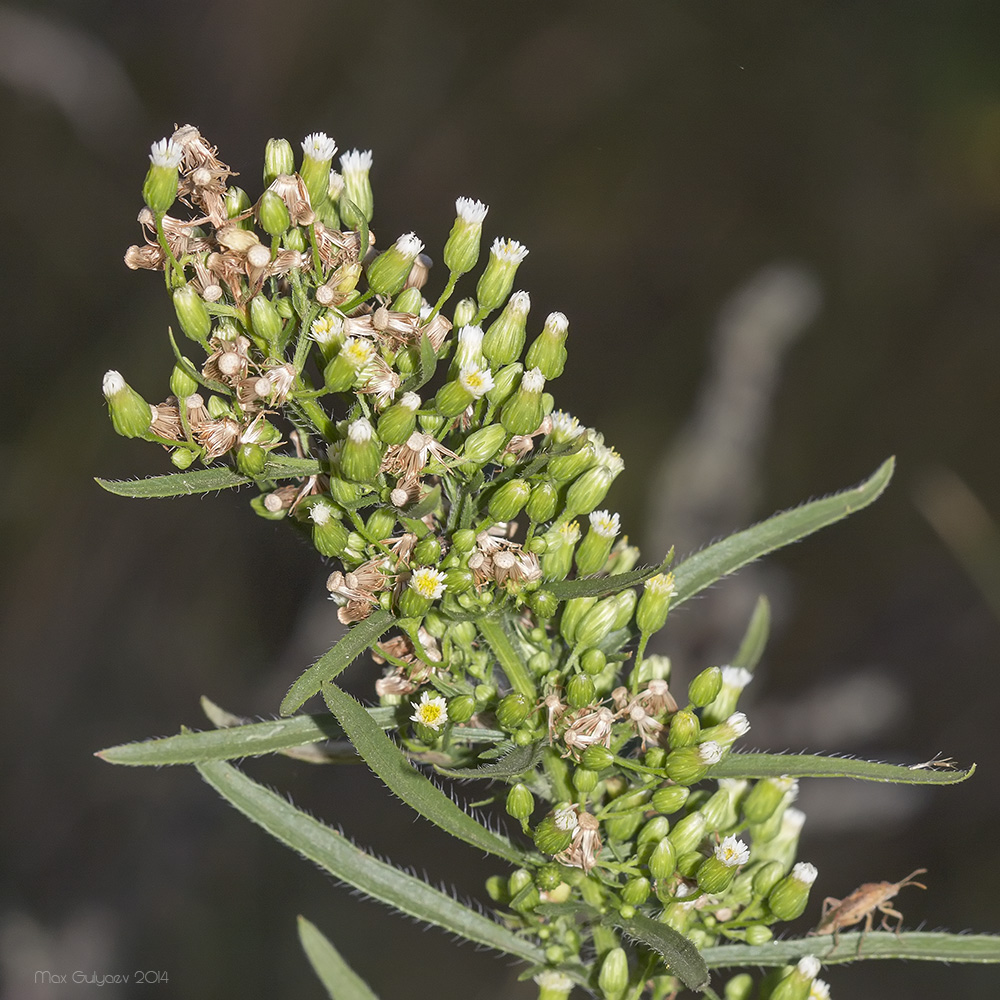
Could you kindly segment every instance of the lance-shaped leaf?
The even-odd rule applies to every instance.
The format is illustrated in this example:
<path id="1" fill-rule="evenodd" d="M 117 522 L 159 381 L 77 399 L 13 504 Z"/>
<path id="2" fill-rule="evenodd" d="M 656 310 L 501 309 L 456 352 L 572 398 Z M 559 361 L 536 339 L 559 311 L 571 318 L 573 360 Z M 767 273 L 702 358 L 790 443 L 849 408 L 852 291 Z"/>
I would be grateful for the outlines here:
<path id="1" fill-rule="evenodd" d="M 513 777 L 533 769 L 542 759 L 545 743 L 542 742 L 525 746 L 511 746 L 498 760 L 473 767 L 454 769 L 441 766 L 435 768 L 438 772 L 454 778 L 504 778 Z M 500 734 L 501 738 L 506 734 Z"/>
<path id="2" fill-rule="evenodd" d="M 588 577 L 571 580 L 547 581 L 543 583 L 544 589 L 551 591 L 560 601 L 580 597 L 604 597 L 638 585 L 658 573 L 666 571 L 669 566 L 671 557 L 669 556 L 662 564 L 655 566 L 647 566 L 624 573 L 601 577 Z"/>
<path id="3" fill-rule="evenodd" d="M 756 602 L 751 618 L 737 653 L 731 661 L 732 666 L 741 667 L 751 672 L 756 668 L 763 654 L 768 638 L 770 627 L 770 607 L 769 602 L 765 596 L 761 595 Z"/>
<path id="4" fill-rule="evenodd" d="M 890 458 L 875 471 L 872 476 L 854 488 L 791 509 L 709 546 L 680 563 L 674 571 L 676 592 L 673 603 L 678 605 L 723 577 L 766 554 L 796 541 L 870 504 L 884 491 L 893 473 L 894 459 Z"/>
<path id="5" fill-rule="evenodd" d="M 853 932 L 839 935 L 839 945 L 835 947 L 832 935 L 772 941 L 762 945 L 726 944 L 707 947 L 701 953 L 709 969 L 748 966 L 778 966 L 794 963 L 807 955 L 815 955 L 825 966 L 868 959 L 908 959 L 968 963 L 1000 963 L 1000 936 L 977 934 L 955 934 L 944 932 L 870 932 L 865 934 Z"/>
<path id="6" fill-rule="evenodd" d="M 254 781 L 230 764 L 222 761 L 195 765 L 204 780 L 237 809 L 276 838 L 343 882 L 409 916 L 439 926 L 460 937 L 534 963 L 544 963 L 544 951 L 506 928 L 421 880 L 379 860 L 356 846 L 341 834 L 291 805 L 286 799 Z M 581 982 L 581 973 L 567 972 Z"/>
<path id="7" fill-rule="evenodd" d="M 293 682 L 280 707 L 281 714 L 286 716 L 297 710 L 306 700 L 319 692 L 322 684 L 333 679 L 345 669 L 373 643 L 392 627 L 396 619 L 388 612 L 382 609 L 375 609 L 369 617 L 351 627 L 347 634 Z"/>
<path id="8" fill-rule="evenodd" d="M 934 766 L 943 762 L 930 761 L 910 766 L 881 763 L 855 759 L 804 754 L 780 754 L 749 752 L 733 752 L 708 770 L 708 778 L 763 778 L 783 776 L 800 777 L 835 777 L 906 784 L 948 785 L 963 782 L 975 772 L 975 764 L 968 769 L 942 770 Z"/>
<path id="9" fill-rule="evenodd" d="M 314 970 L 332 1000 L 378 1000 L 377 996 L 362 978 L 353 971 L 334 946 L 310 921 L 300 915 L 298 919 L 298 931 L 300 943 Z"/>
<path id="10" fill-rule="evenodd" d="M 608 922 L 632 938 L 652 949 L 662 956 L 670 973 L 676 976 L 691 990 L 702 991 L 709 982 L 709 976 L 706 964 L 695 945 L 687 938 L 669 926 L 655 921 L 637 912 L 630 920 L 616 915 L 607 917 Z"/>
<path id="11" fill-rule="evenodd" d="M 402 752 L 371 718 L 361 704 L 334 684 L 324 684 L 322 691 L 328 706 L 363 759 L 388 788 L 414 810 L 448 833 L 484 851 L 501 857 L 517 865 L 524 862 L 524 854 L 507 840 L 483 826 L 466 813 L 447 795 L 411 765 Z"/>

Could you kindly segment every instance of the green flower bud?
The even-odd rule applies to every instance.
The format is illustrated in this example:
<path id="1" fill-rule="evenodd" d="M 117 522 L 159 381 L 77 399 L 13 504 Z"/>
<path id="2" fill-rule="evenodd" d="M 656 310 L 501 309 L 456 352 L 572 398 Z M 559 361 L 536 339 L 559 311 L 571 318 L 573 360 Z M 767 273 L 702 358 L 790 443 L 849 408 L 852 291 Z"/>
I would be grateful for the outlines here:
<path id="1" fill-rule="evenodd" d="M 513 692 L 501 699 L 496 712 L 497 720 L 502 729 L 510 731 L 518 728 L 525 721 L 532 710 L 532 703 L 524 694 Z"/>
<path id="2" fill-rule="evenodd" d="M 302 141 L 303 159 L 299 173 L 306 186 L 312 208 L 317 210 L 327 198 L 329 185 L 332 160 L 337 148 L 335 142 L 324 133 L 317 132 L 309 135 Z"/>
<path id="3" fill-rule="evenodd" d="M 581 657 L 580 661 L 583 671 L 589 676 L 594 677 L 602 673 L 606 667 L 607 661 L 605 654 L 599 649 L 588 649 Z"/>
<path id="4" fill-rule="evenodd" d="M 789 804 L 794 798 L 797 788 L 796 779 L 786 776 L 763 779 L 756 783 L 742 804 L 743 812 L 748 822 L 755 824 L 766 823 L 780 806 Z"/>
<path id="5" fill-rule="evenodd" d="M 467 592 L 474 585 L 474 574 L 470 570 L 459 567 L 454 567 L 446 570 L 445 575 L 448 592 L 457 595 Z"/>
<path id="6" fill-rule="evenodd" d="M 586 597 L 572 598 L 564 603 L 560 625 L 560 634 L 569 643 L 574 643 L 577 627 L 583 617 L 597 602 L 597 597 Z"/>
<path id="7" fill-rule="evenodd" d="M 275 190 L 268 188 L 261 197 L 257 207 L 257 218 L 265 232 L 274 237 L 280 236 L 287 231 L 291 223 L 290 215 L 287 207 L 281 197 Z"/>
<path id="8" fill-rule="evenodd" d="M 651 885 L 649 879 L 639 876 L 630 879 L 623 888 L 622 893 L 623 902 L 636 907 L 642 906 L 649 897 L 651 890 Z"/>
<path id="9" fill-rule="evenodd" d="M 464 298 L 456 304 L 453 314 L 453 329 L 459 329 L 474 322 L 478 311 L 478 306 L 476 302 L 473 298 Z"/>
<path id="10" fill-rule="evenodd" d="M 372 151 L 351 150 L 340 157 L 341 172 L 343 179 L 343 192 L 341 196 L 342 212 L 344 211 L 343 198 L 348 199 L 358 210 L 369 223 L 373 216 L 373 196 L 369 175 L 372 164 Z M 345 212 L 345 221 L 355 229 L 359 224 L 361 219 L 355 218 L 353 212 Z"/>
<path id="11" fill-rule="evenodd" d="M 663 747 L 657 746 L 652 746 L 647 749 L 643 755 L 643 762 L 646 767 L 657 769 L 662 769 L 666 758 L 667 752 Z"/>
<path id="12" fill-rule="evenodd" d="M 688 688 L 688 695 L 692 704 L 697 707 L 703 707 L 714 701 L 722 687 L 722 673 L 718 667 L 711 667 L 704 670 L 693 679 Z"/>
<path id="13" fill-rule="evenodd" d="M 811 986 L 821 967 L 819 960 L 810 954 L 799 960 L 795 967 L 783 978 L 779 981 L 770 994 L 769 1000 L 808 1000 Z"/>
<path id="14" fill-rule="evenodd" d="M 597 646 L 612 630 L 619 610 L 614 595 L 600 601 L 587 611 L 574 632 L 574 640 L 577 645 L 585 647 Z"/>
<path id="15" fill-rule="evenodd" d="M 176 199 L 178 186 L 178 168 L 184 156 L 183 147 L 172 139 L 165 138 L 152 144 L 149 156 L 150 166 L 144 182 L 142 192 L 145 203 L 154 214 L 161 215 L 169 209 Z"/>
<path id="16" fill-rule="evenodd" d="M 764 944 L 771 940 L 773 936 L 773 931 L 768 927 L 760 924 L 748 927 L 746 933 L 746 942 L 751 945 L 759 945 Z"/>
<path id="17" fill-rule="evenodd" d="M 808 862 L 800 862 L 795 864 L 791 872 L 777 883 L 768 896 L 768 904 L 773 914 L 781 920 L 790 921 L 800 916 L 806 908 L 810 890 L 817 876 L 817 868 Z"/>
<path id="18" fill-rule="evenodd" d="M 626 842 L 633 837 L 643 821 L 643 816 L 641 811 L 636 810 L 631 812 L 614 813 L 605 820 L 605 829 L 609 839 L 620 842 Z"/>
<path id="19" fill-rule="evenodd" d="M 553 312 L 547 318 L 542 332 L 530 347 L 526 356 L 526 364 L 530 367 L 539 367 L 546 379 L 553 379 L 562 374 L 567 356 L 565 345 L 568 329 L 568 320 L 565 315 L 559 312 Z"/>
<path id="20" fill-rule="evenodd" d="M 673 874 L 676 869 L 677 852 L 673 842 L 669 837 L 663 837 L 656 844 L 647 860 L 647 865 L 652 877 L 657 880 L 668 878 Z"/>
<path id="21" fill-rule="evenodd" d="M 580 536 L 579 524 L 575 521 L 563 523 L 547 532 L 545 537 L 547 547 L 542 559 L 543 576 L 549 580 L 564 580 L 572 567 L 575 546 Z"/>
<path id="22" fill-rule="evenodd" d="M 575 789 L 583 794 L 587 794 L 595 788 L 599 782 L 600 778 L 598 772 L 584 767 L 577 767 L 573 773 L 572 782 Z"/>
<path id="23" fill-rule="evenodd" d="M 769 861 L 760 865 L 753 873 L 751 884 L 753 895 L 760 897 L 766 897 L 778 882 L 783 878 L 785 871 L 784 867 L 779 861 Z"/>
<path id="24" fill-rule="evenodd" d="M 678 784 L 691 785 L 702 779 L 710 767 L 721 760 L 722 751 L 718 744 L 710 741 L 691 746 L 685 746 L 671 751 L 665 762 L 665 769 L 669 777 Z"/>
<path id="25" fill-rule="evenodd" d="M 538 1000 L 567 1000 L 573 990 L 574 985 L 573 980 L 564 974 L 552 969 L 547 969 L 532 978 L 539 987 Z"/>
<path id="26" fill-rule="evenodd" d="M 383 450 L 382 445 L 368 420 L 362 417 L 350 424 L 341 454 L 340 467 L 345 478 L 357 482 L 369 482 L 377 476 L 381 465 Z"/>
<path id="27" fill-rule="evenodd" d="M 440 540 L 433 536 L 429 535 L 416 544 L 413 554 L 413 561 L 418 565 L 437 565 L 441 558 L 442 552 L 442 548 Z"/>
<path id="28" fill-rule="evenodd" d="M 459 529 L 454 531 L 451 537 L 451 545 L 457 552 L 467 553 L 472 551 L 476 544 L 476 533 L 470 529 Z"/>
<path id="29" fill-rule="evenodd" d="M 498 317 L 487 330 L 482 345 L 484 354 L 492 366 L 502 366 L 517 361 L 524 346 L 526 320 L 530 307 L 530 298 L 527 292 L 519 291 L 513 294 Z"/>
<path id="30" fill-rule="evenodd" d="M 731 884 L 739 866 L 746 864 L 749 859 L 749 849 L 745 843 L 732 836 L 727 836 L 714 850 L 712 855 L 700 865 L 697 875 L 698 885 L 704 892 L 715 895 L 723 893 Z"/>
<path id="31" fill-rule="evenodd" d="M 669 832 L 670 825 L 666 817 L 662 816 L 655 816 L 647 821 L 638 834 L 637 839 L 637 845 L 655 844 L 664 839 Z"/>
<path id="32" fill-rule="evenodd" d="M 338 353 L 324 368 L 324 382 L 327 389 L 336 392 L 344 392 L 352 388 L 360 372 L 370 361 L 374 352 L 374 345 L 369 341 L 358 338 L 349 338 Z"/>
<path id="33" fill-rule="evenodd" d="M 180 364 L 176 364 L 172 370 L 169 382 L 171 393 L 179 399 L 185 399 L 199 390 L 199 384 Z"/>
<path id="34" fill-rule="evenodd" d="M 637 599 L 636 591 L 630 587 L 614 595 L 616 614 L 612 626 L 612 631 L 617 631 L 626 627 L 631 621 L 635 610 Z"/>
<path id="35" fill-rule="evenodd" d="M 709 826 L 714 829 L 728 828 L 737 826 L 739 821 L 738 804 L 740 798 L 750 783 L 744 780 L 729 779 L 721 778 L 719 782 L 719 787 L 700 808 Z"/>
<path id="36" fill-rule="evenodd" d="M 489 208 L 481 202 L 461 196 L 456 202 L 457 217 L 444 247 L 443 259 L 450 272 L 455 275 L 463 274 L 473 269 L 478 261 L 483 222 Z"/>
<path id="37" fill-rule="evenodd" d="M 492 459 L 507 441 L 509 436 L 503 427 L 498 424 L 491 424 L 475 431 L 467 437 L 460 453 L 463 458 L 476 467 L 482 466 Z"/>
<path id="38" fill-rule="evenodd" d="M 592 445 L 589 441 L 584 441 L 576 450 L 570 453 L 553 457 L 547 464 L 545 472 L 546 476 L 556 483 L 560 484 L 574 480 L 596 464 L 597 457 Z"/>
<path id="39" fill-rule="evenodd" d="M 172 292 L 173 303 L 181 328 L 189 338 L 205 346 L 211 333 L 211 320 L 203 299 L 191 285 L 185 285 Z"/>
<path id="40" fill-rule="evenodd" d="M 588 470 L 576 479 L 568 488 L 564 508 L 564 516 L 574 516 L 593 512 L 605 498 L 615 477 L 609 470 L 599 466 Z"/>
<path id="41" fill-rule="evenodd" d="M 689 746 L 696 742 L 700 733 L 700 723 L 697 715 L 688 710 L 681 710 L 671 717 L 668 735 L 668 744 L 673 750 Z"/>
<path id="42" fill-rule="evenodd" d="M 573 708 L 581 708 L 591 704 L 595 695 L 595 688 L 593 680 L 584 674 L 575 674 L 569 680 L 566 687 L 566 696 L 568 705 Z"/>
<path id="43" fill-rule="evenodd" d="M 605 1000 L 620 1000 L 624 997 L 629 981 L 628 963 L 625 951 L 617 946 L 607 953 L 602 963 L 598 978 L 598 985 Z"/>
<path id="44" fill-rule="evenodd" d="M 463 723 L 469 720 L 475 712 L 475 699 L 469 695 L 459 695 L 449 701 L 447 710 L 449 719 L 456 723 Z"/>
<path id="45" fill-rule="evenodd" d="M 312 537 L 314 546 L 323 556 L 332 557 L 342 555 L 347 547 L 349 534 L 347 529 L 339 519 L 332 505 L 320 500 L 310 506 L 308 512 L 312 525 Z"/>
<path id="46" fill-rule="evenodd" d="M 564 868 L 557 863 L 552 862 L 541 866 L 536 872 L 534 878 L 534 883 L 539 889 L 547 892 L 551 892 L 557 889 L 560 885 L 564 885 L 563 878 Z"/>
<path id="47" fill-rule="evenodd" d="M 652 805 L 658 812 L 670 815 L 683 807 L 690 794 L 690 789 L 680 785 L 669 785 L 658 788 L 652 795 Z"/>
<path id="48" fill-rule="evenodd" d="M 447 418 L 458 416 L 472 403 L 486 394 L 493 386 L 493 378 L 489 370 L 471 366 L 460 371 L 457 379 L 444 384 L 435 396 L 434 404 L 439 414 Z"/>
<path id="49" fill-rule="evenodd" d="M 552 484 L 547 482 L 540 482 L 533 487 L 525 509 L 530 520 L 536 523 L 546 522 L 552 519 L 555 515 L 558 503 L 558 493 Z"/>
<path id="50" fill-rule="evenodd" d="M 193 463 L 195 458 L 195 453 L 186 448 L 179 447 L 174 449 L 170 453 L 170 460 L 173 465 L 180 470 L 183 471 L 190 467 Z"/>
<path id="51" fill-rule="evenodd" d="M 724 988 L 724 1000 L 751 1000 L 754 983 L 753 978 L 750 974 L 745 973 L 741 973 L 729 979 Z"/>
<path id="52" fill-rule="evenodd" d="M 282 334 L 283 326 L 281 318 L 272 303 L 262 294 L 258 294 L 250 301 L 250 318 L 252 328 L 256 334 L 270 346 L 278 344 Z"/>
<path id="53" fill-rule="evenodd" d="M 330 493 L 334 500 L 340 503 L 351 504 L 361 499 L 365 491 L 358 483 L 351 482 L 335 475 L 330 475 Z"/>
<path id="54" fill-rule="evenodd" d="M 590 529 L 576 550 L 576 564 L 578 572 L 582 576 L 594 574 L 602 570 L 607 562 L 614 539 L 620 530 L 619 515 L 605 510 L 597 510 L 589 515 Z"/>
<path id="55" fill-rule="evenodd" d="M 593 744 L 585 749 L 581 757 L 581 764 L 588 769 L 599 772 L 611 766 L 614 762 L 614 756 L 610 750 L 599 744 Z"/>
<path id="56" fill-rule="evenodd" d="M 562 805 L 549 814 L 539 823 L 534 832 L 533 839 L 538 850 L 545 854 L 554 855 L 567 848 L 571 842 L 578 822 L 576 811 L 571 805 Z"/>
<path id="57" fill-rule="evenodd" d="M 251 209 L 251 203 L 249 197 L 243 189 L 235 185 L 228 188 L 225 195 L 225 208 L 228 219 L 234 219 L 240 216 L 244 216 Z M 252 220 L 248 217 L 244 217 L 236 224 L 240 227 L 247 230 L 252 229 Z"/>
<path id="58" fill-rule="evenodd" d="M 367 275 L 370 288 L 380 295 L 395 296 L 403 287 L 415 260 L 425 247 L 413 232 L 399 237 L 394 245 L 377 257 L 368 267 Z"/>
<path id="59" fill-rule="evenodd" d="M 486 397 L 491 404 L 498 406 L 508 400 L 520 383 L 524 369 L 520 363 L 515 362 L 500 369 L 495 373 L 493 387 L 487 392 Z"/>
<path id="60" fill-rule="evenodd" d="M 659 573 L 645 581 L 643 594 L 639 602 L 636 614 L 636 623 L 641 633 L 647 635 L 659 631 L 665 623 L 669 609 L 670 602 L 675 592 L 674 578 L 672 573 L 663 574 Z"/>
<path id="61" fill-rule="evenodd" d="M 552 618 L 558 609 L 559 604 L 558 600 L 550 590 L 541 589 L 530 594 L 525 598 L 537 618 L 544 620 Z"/>
<path id="62" fill-rule="evenodd" d="M 279 175 L 290 175 L 295 173 L 294 154 L 291 144 L 283 138 L 270 138 L 265 145 L 263 180 L 265 187 L 269 187 Z"/>
<path id="63" fill-rule="evenodd" d="M 526 784 L 518 783 L 510 788 L 506 801 L 506 811 L 511 817 L 524 823 L 530 816 L 534 808 L 534 797 Z"/>
<path id="64" fill-rule="evenodd" d="M 381 541 L 390 537 L 396 522 L 396 515 L 389 509 L 381 507 L 373 511 L 366 522 L 365 531 L 372 540 Z"/>
<path id="65" fill-rule="evenodd" d="M 222 397 L 213 395 L 209 397 L 205 406 L 210 416 L 214 419 L 233 418 L 234 414 L 230 406 Z"/>
<path id="66" fill-rule="evenodd" d="M 718 743 L 725 750 L 729 749 L 737 739 L 749 731 L 750 725 L 744 713 L 740 712 L 735 712 L 722 722 L 717 725 L 702 729 L 699 740 L 711 740 Z"/>
<path id="67" fill-rule="evenodd" d="M 530 485 L 524 479 L 511 479 L 501 484 L 493 493 L 489 500 L 488 509 L 491 516 L 497 521 L 509 521 L 514 519 L 524 507 L 530 495 L 531 489 Z"/>
<path id="68" fill-rule="evenodd" d="M 698 871 L 705 859 L 703 854 L 699 851 L 690 851 L 679 856 L 677 860 L 677 871 L 686 879 L 695 879 Z"/>
<path id="69" fill-rule="evenodd" d="M 266 452 L 256 443 L 245 443 L 240 446 L 236 454 L 236 464 L 239 471 L 245 475 L 256 478 L 263 472 L 266 461 Z"/>
<path id="70" fill-rule="evenodd" d="M 525 435 L 535 433 L 544 416 L 543 407 L 541 398 L 544 379 L 539 369 L 533 368 L 523 374 L 517 391 L 503 406 L 500 421 L 511 435 Z"/>
<path id="71" fill-rule="evenodd" d="M 509 900 L 509 893 L 507 887 L 508 880 L 500 875 L 493 875 L 487 879 L 485 885 L 488 894 L 493 901 L 505 905 Z"/>
<path id="72" fill-rule="evenodd" d="M 703 709 L 702 716 L 703 725 L 713 725 L 721 722 L 728 717 L 735 711 L 738 700 L 743 690 L 754 677 L 751 672 L 741 667 L 725 666 L 721 668 L 722 678 L 722 686 L 720 692 L 712 702 Z"/>
<path id="73" fill-rule="evenodd" d="M 516 241 L 497 237 L 492 245 L 488 263 L 477 284 L 476 296 L 479 301 L 479 315 L 484 315 L 494 310 L 504 302 L 510 293 L 518 266 L 528 254 L 528 250 Z"/>
<path id="74" fill-rule="evenodd" d="M 102 390 L 108 405 L 109 413 L 114 429 L 119 435 L 131 438 L 144 436 L 149 430 L 152 419 L 151 407 L 139 394 L 126 383 L 119 372 L 110 369 L 103 378 Z"/>
<path id="75" fill-rule="evenodd" d="M 386 444 L 402 444 L 416 431 L 416 412 L 421 402 L 420 397 L 415 393 L 407 392 L 395 403 L 386 409 L 379 417 L 377 428 L 379 438 Z"/>

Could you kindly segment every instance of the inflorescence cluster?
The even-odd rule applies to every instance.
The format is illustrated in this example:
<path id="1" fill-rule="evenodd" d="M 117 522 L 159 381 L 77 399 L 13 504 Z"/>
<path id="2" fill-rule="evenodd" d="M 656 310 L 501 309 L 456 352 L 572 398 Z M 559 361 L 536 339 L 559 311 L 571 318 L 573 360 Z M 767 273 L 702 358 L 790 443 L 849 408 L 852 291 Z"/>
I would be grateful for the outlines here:
<path id="1" fill-rule="evenodd" d="M 803 814 L 794 808 L 795 780 L 704 780 L 750 726 L 736 704 L 751 674 L 740 667 L 708 667 L 678 697 L 666 657 L 644 654 L 648 641 L 666 622 L 675 586 L 665 564 L 633 584 L 638 553 L 620 534 L 619 516 L 601 507 L 624 463 L 599 433 L 555 407 L 547 385 L 564 371 L 568 320 L 559 312 L 532 324 L 528 292 L 512 290 L 527 249 L 514 239 L 495 238 L 473 291 L 444 313 L 459 278 L 477 268 L 487 206 L 463 197 L 442 255 L 448 278 L 438 299 L 423 298 L 431 263 L 413 232 L 377 252 L 372 220 L 371 152 L 348 151 L 333 170 L 336 144 L 322 132 L 305 137 L 297 168 L 291 144 L 273 139 L 266 146 L 262 196 L 252 201 L 198 130 L 186 125 L 152 147 L 140 221 L 146 241 L 125 253 L 128 267 L 163 271 L 182 332 L 204 354 L 194 361 L 172 340 L 176 358 L 165 400 L 150 405 L 113 370 L 104 377 L 104 392 L 116 431 L 162 444 L 176 467 L 226 465 L 260 489 L 250 504 L 261 517 L 287 520 L 335 565 L 326 586 L 348 626 L 379 612 L 391 614 L 395 631 L 372 647 L 384 671 L 373 687 L 383 705 L 397 706 L 398 736 L 414 760 L 495 763 L 495 780 L 507 783 L 505 809 L 533 841 L 532 863 L 486 885 L 505 922 L 542 942 L 549 968 L 535 971 L 543 998 L 567 997 L 573 983 L 558 971 L 574 963 L 595 966 L 595 988 L 615 999 L 638 974 L 660 998 L 679 985 L 644 947 L 624 948 L 617 930 L 585 914 L 641 915 L 675 929 L 700 947 L 728 940 L 764 943 L 774 923 L 801 915 L 817 870 L 795 858 Z M 827 997 L 815 960 L 804 960 L 768 987 L 775 1000 Z M 603 595 L 569 596 L 568 583 L 585 578 L 607 582 Z M 738 976 L 725 995 L 750 996 L 750 977 Z M 190 219 L 167 214 L 178 202 L 190 208 Z M 520 773 L 503 773 L 511 759 L 522 760 Z M 491 732 L 494 746 L 483 753 L 482 734 Z"/>

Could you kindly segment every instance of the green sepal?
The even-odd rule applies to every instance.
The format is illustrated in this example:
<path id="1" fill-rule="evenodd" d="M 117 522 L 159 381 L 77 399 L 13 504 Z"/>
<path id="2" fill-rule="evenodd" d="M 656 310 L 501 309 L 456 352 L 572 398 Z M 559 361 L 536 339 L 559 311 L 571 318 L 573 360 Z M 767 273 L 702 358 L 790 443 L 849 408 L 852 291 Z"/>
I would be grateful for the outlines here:
<path id="1" fill-rule="evenodd" d="M 300 915 L 298 919 L 298 932 L 300 943 L 314 971 L 327 991 L 331 1000 L 378 1000 L 377 996 L 365 982 L 350 967 L 330 941 L 309 921 Z"/>

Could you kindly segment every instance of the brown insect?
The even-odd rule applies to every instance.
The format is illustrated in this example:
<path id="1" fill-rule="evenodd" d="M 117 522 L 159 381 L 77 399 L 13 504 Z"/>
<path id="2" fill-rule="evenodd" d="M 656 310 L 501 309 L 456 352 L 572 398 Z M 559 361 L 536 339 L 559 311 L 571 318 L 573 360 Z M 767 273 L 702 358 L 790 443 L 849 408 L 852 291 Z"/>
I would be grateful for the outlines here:
<path id="1" fill-rule="evenodd" d="M 903 915 L 888 904 L 904 886 L 912 885 L 926 889 L 924 884 L 914 881 L 915 876 L 926 873 L 927 869 L 921 868 L 914 871 L 899 882 L 881 882 L 865 883 L 841 900 L 828 896 L 823 902 L 820 923 L 811 934 L 819 935 L 833 933 L 835 948 L 839 943 L 839 930 L 850 927 L 864 920 L 865 924 L 858 943 L 859 952 L 865 935 L 871 931 L 874 914 L 877 909 L 882 915 L 881 926 L 888 931 L 890 918 L 895 919 L 895 934 L 899 934 Z"/>

